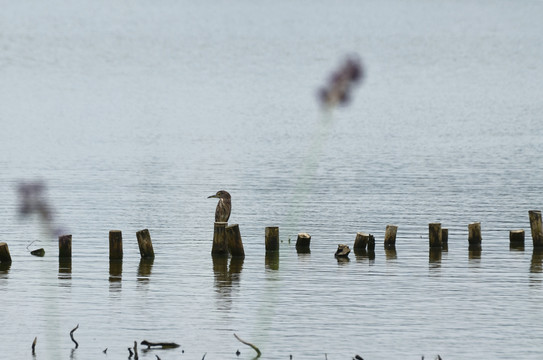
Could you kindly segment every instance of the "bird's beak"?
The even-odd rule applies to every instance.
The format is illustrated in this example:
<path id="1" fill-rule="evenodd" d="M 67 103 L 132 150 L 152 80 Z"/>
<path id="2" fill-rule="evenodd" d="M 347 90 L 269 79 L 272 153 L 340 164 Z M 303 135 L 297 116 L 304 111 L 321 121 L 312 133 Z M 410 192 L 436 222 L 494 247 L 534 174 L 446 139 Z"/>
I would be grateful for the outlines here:
<path id="1" fill-rule="evenodd" d="M 215 193 L 214 195 L 208 196 L 208 198 L 217 198 L 218 197 Z"/>

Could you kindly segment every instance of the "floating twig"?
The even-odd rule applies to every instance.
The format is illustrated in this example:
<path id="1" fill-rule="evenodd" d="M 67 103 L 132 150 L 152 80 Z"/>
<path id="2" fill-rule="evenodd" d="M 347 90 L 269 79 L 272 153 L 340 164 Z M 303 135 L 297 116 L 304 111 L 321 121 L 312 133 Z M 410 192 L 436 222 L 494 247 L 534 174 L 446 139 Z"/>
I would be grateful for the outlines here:
<path id="1" fill-rule="evenodd" d="M 139 359 L 137 349 L 137 341 L 134 341 L 134 348 L 135 360 L 138 360 Z"/>
<path id="2" fill-rule="evenodd" d="M 146 341 L 148 340 L 144 340 L 139 344 L 146 346 L 147 346 L 148 349 L 152 347 L 162 347 L 163 349 L 172 348 L 176 348 L 180 346 L 179 344 L 171 342 L 155 342 L 157 343 Z"/>
<path id="3" fill-rule="evenodd" d="M 161 360 L 159 356 L 155 354 L 155 355 L 157 359 L 157 360 Z"/>
<path id="4" fill-rule="evenodd" d="M 37 337 L 35 337 L 34 341 L 33 339 L 32 348 L 32 355 L 35 355 L 35 348 L 37 341 Z"/>
<path id="5" fill-rule="evenodd" d="M 103 351 L 104 354 L 107 354 L 108 347 L 107 349 L 106 347 Z"/>
<path id="6" fill-rule="evenodd" d="M 132 348 L 128 348 L 129 354 L 129 359 L 131 359 L 133 355 L 133 353 L 131 349 Z"/>
<path id="7" fill-rule="evenodd" d="M 204 353 L 203 358 L 202 356 L 202 360 L 204 360 L 207 353 Z"/>
<path id="8" fill-rule="evenodd" d="M 78 328 L 79 327 L 79 323 L 75 328 L 70 331 L 70 335 L 71 339 L 75 344 L 75 347 L 77 350 L 78 346 L 78 342 L 74 339 L 73 334 Z"/>
<path id="9" fill-rule="evenodd" d="M 254 349 L 257 353 L 257 358 L 261 356 L 261 352 L 258 347 L 257 347 L 254 345 L 243 340 L 238 336 L 234 333 L 234 335 L 238 341 L 239 341 L 244 344 L 249 346 Z"/>

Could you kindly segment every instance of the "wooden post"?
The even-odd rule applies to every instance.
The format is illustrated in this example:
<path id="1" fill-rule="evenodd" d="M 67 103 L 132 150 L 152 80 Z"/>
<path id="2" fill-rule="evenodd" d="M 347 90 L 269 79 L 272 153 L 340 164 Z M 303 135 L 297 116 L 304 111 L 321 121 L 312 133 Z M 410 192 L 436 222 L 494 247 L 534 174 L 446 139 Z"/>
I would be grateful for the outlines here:
<path id="1" fill-rule="evenodd" d="M 136 234 L 141 258 L 154 258 L 154 251 L 150 234 L 148 229 L 142 229 L 144 230 L 137 231 Z"/>
<path id="2" fill-rule="evenodd" d="M 394 249 L 395 247 L 396 236 L 397 230 L 398 227 L 394 225 L 387 225 L 385 233 L 384 244 L 385 249 Z"/>
<path id="3" fill-rule="evenodd" d="M 214 222 L 214 231 L 212 251 L 212 256 L 221 256 L 228 255 L 228 248 L 226 238 L 226 230 L 227 222 Z"/>
<path id="4" fill-rule="evenodd" d="M 479 222 L 475 222 L 468 225 L 468 234 L 469 250 L 476 250 L 481 248 L 482 237 L 481 234 L 481 223 Z"/>
<path id="5" fill-rule="evenodd" d="M 429 226 L 429 247 L 432 248 L 442 248 L 442 232 L 441 223 L 430 223 Z"/>
<path id="6" fill-rule="evenodd" d="M 229 253 L 234 257 L 245 257 L 244 249 L 238 223 L 226 227 L 226 235 Z"/>
<path id="7" fill-rule="evenodd" d="M 109 233 L 109 243 L 110 257 L 109 255 L 110 260 L 122 260 L 123 256 L 122 231 L 118 230 L 111 230 Z"/>
<path id="8" fill-rule="evenodd" d="M 297 252 L 302 253 L 310 252 L 310 246 L 311 236 L 307 233 L 298 233 L 298 235 L 296 245 Z"/>
<path id="9" fill-rule="evenodd" d="M 448 251 L 448 229 L 446 228 L 441 228 L 442 246 L 442 250 Z"/>
<path id="10" fill-rule="evenodd" d="M 533 248 L 543 248 L 543 234 L 542 219 L 542 215 L 541 211 L 537 210 L 529 210 L 529 216 L 531 231 L 533 242 Z"/>
<path id="11" fill-rule="evenodd" d="M 278 251 L 279 249 L 279 227 L 266 227 L 265 230 L 265 246 L 266 252 L 271 251 Z"/>
<path id="12" fill-rule="evenodd" d="M 520 229 L 522 230 L 510 230 L 509 239 L 510 237 L 510 248 L 524 248 L 525 238 L 525 234 L 524 230 Z"/>
<path id="13" fill-rule="evenodd" d="M 72 256 L 72 235 L 63 235 L 59 236 L 59 258 L 71 258 Z"/>
<path id="14" fill-rule="evenodd" d="M 0 242 L 0 262 L 2 262 L 11 263 L 12 261 L 9 250 L 8 245 L 8 244 L 4 242 Z"/>
<path id="15" fill-rule="evenodd" d="M 365 251 L 369 240 L 370 235 L 362 232 L 357 232 L 353 248 L 353 250 L 358 251 Z"/>
<path id="16" fill-rule="evenodd" d="M 373 252 L 374 252 L 375 248 L 375 239 L 373 235 L 369 234 L 368 243 L 368 253 Z"/>

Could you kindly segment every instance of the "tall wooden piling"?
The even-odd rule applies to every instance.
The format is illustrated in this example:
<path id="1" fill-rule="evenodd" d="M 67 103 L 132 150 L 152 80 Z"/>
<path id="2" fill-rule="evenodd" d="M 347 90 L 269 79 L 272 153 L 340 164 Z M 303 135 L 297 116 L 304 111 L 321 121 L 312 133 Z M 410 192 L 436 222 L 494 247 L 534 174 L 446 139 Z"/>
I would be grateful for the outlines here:
<path id="1" fill-rule="evenodd" d="M 122 231 L 118 230 L 111 230 L 109 233 L 109 246 L 110 254 L 109 256 L 110 260 L 122 260 L 123 256 Z"/>
<path id="2" fill-rule="evenodd" d="M 245 257 L 244 249 L 240 232 L 238 223 L 233 225 L 227 226 L 225 230 L 226 230 L 226 237 L 227 241 L 228 249 L 232 257 Z"/>
<path id="3" fill-rule="evenodd" d="M 442 250 L 448 251 L 448 229 L 446 228 L 441 228 L 442 246 Z"/>
<path id="4" fill-rule="evenodd" d="M 266 252 L 271 251 L 278 251 L 279 249 L 279 227 L 266 227 L 265 230 L 265 246 Z"/>
<path id="5" fill-rule="evenodd" d="M 8 246 L 8 244 L 4 242 L 0 242 L 0 262 L 7 263 L 11 263 L 12 261 Z"/>
<path id="6" fill-rule="evenodd" d="M 59 258 L 71 258 L 72 256 L 72 235 L 63 235 L 59 236 Z"/>
<path id="7" fill-rule="evenodd" d="M 144 230 L 137 231 L 136 234 L 137 239 L 141 258 L 154 258 L 155 255 L 150 234 L 148 229 L 142 229 Z"/>
<path id="8" fill-rule="evenodd" d="M 384 241 L 384 245 L 385 249 L 394 249 L 395 247 L 396 236 L 397 230 L 398 227 L 394 225 L 387 225 L 386 228 Z"/>
<path id="9" fill-rule="evenodd" d="M 353 248 L 354 251 L 365 251 L 369 240 L 369 234 L 361 232 L 357 232 Z"/>
<path id="10" fill-rule="evenodd" d="M 367 247 L 368 251 L 368 253 L 374 253 L 375 249 L 375 239 L 373 235 L 371 234 L 369 234 Z"/>
<path id="11" fill-rule="evenodd" d="M 533 245 L 534 248 L 543 248 L 543 234 L 542 219 L 542 215 L 541 211 L 537 210 L 529 210 L 529 216 Z"/>
<path id="12" fill-rule="evenodd" d="M 227 222 L 214 222 L 214 231 L 212 251 L 212 256 L 223 256 L 228 255 L 228 249 L 226 235 L 226 230 Z"/>
<path id="13" fill-rule="evenodd" d="M 432 249 L 441 249 L 442 247 L 442 230 L 441 223 L 430 223 L 429 226 L 429 247 Z"/>
<path id="14" fill-rule="evenodd" d="M 307 233 L 298 233 L 296 245 L 296 248 L 297 252 L 301 253 L 305 253 L 310 252 L 310 246 L 311 236 Z"/>
<path id="15" fill-rule="evenodd" d="M 468 226 L 468 234 L 469 250 L 476 250 L 481 249 L 482 236 L 481 235 L 481 223 L 479 222 L 473 222 L 475 223 L 470 223 Z"/>

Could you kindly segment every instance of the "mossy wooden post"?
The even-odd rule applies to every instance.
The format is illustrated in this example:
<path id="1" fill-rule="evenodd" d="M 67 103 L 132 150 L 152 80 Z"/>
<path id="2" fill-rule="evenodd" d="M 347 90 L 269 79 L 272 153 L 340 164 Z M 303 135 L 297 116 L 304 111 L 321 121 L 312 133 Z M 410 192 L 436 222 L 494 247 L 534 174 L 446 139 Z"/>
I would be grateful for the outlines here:
<path id="1" fill-rule="evenodd" d="M 59 258 L 71 258 L 72 256 L 72 235 L 63 235 L 59 236 Z"/>
<path id="2" fill-rule="evenodd" d="M 442 246 L 442 250 L 448 251 L 448 229 L 446 228 L 441 228 Z"/>
<path id="3" fill-rule="evenodd" d="M 368 234 L 361 232 L 357 232 L 353 248 L 353 250 L 358 251 L 365 251 L 369 240 L 369 234 Z"/>
<path id="4" fill-rule="evenodd" d="M 524 230 L 520 229 L 522 230 L 510 230 L 509 236 L 510 242 L 510 249 L 524 249 L 525 238 L 525 234 Z"/>
<path id="5" fill-rule="evenodd" d="M 245 257 L 244 249 L 240 232 L 238 224 L 234 224 L 226 227 L 226 234 L 228 249 L 232 257 Z"/>
<path id="6" fill-rule="evenodd" d="M 266 227 L 265 230 L 265 246 L 266 252 L 271 251 L 278 251 L 279 249 L 279 227 Z"/>
<path id="7" fill-rule="evenodd" d="M 12 261 L 9 250 L 8 245 L 8 244 L 4 242 L 0 242 L 0 262 L 7 263 L 11 263 Z"/>
<path id="8" fill-rule="evenodd" d="M 468 234 L 469 250 L 480 250 L 481 248 L 482 237 L 481 234 L 481 223 L 479 222 L 475 222 L 468 225 Z"/>
<path id="9" fill-rule="evenodd" d="M 310 252 L 310 246 L 311 236 L 307 233 L 298 233 L 296 245 L 296 248 L 297 252 L 304 253 Z"/>
<path id="10" fill-rule="evenodd" d="M 154 258 L 155 255 L 150 234 L 148 229 L 142 229 L 144 230 L 137 231 L 136 234 L 141 258 Z"/>
<path id="11" fill-rule="evenodd" d="M 430 223 L 429 226 L 429 247 L 432 249 L 441 249 L 442 247 L 442 232 L 441 223 Z"/>
<path id="12" fill-rule="evenodd" d="M 395 245 L 397 230 L 398 227 L 394 225 L 387 225 L 386 228 L 384 241 L 384 245 L 385 249 L 395 249 Z"/>
<path id="13" fill-rule="evenodd" d="M 228 255 L 228 248 L 226 238 L 226 230 L 227 222 L 214 222 L 214 231 L 212 251 L 212 256 L 223 256 Z"/>
<path id="14" fill-rule="evenodd" d="M 529 210 L 529 216 L 533 245 L 534 248 L 543 248 L 543 234 L 542 219 L 542 215 L 541 211 L 537 210 Z"/>
<path id="15" fill-rule="evenodd" d="M 111 230 L 109 233 L 109 249 L 110 251 L 109 256 L 110 260 L 122 260 L 123 256 L 122 231 L 118 230 Z"/>

